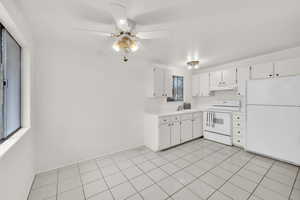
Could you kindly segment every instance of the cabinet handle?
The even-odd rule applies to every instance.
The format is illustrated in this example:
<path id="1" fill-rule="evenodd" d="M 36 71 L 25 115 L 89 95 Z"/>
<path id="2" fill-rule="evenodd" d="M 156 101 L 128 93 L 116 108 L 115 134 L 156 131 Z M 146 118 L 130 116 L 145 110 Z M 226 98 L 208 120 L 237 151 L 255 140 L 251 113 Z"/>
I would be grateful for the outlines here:
<path id="1" fill-rule="evenodd" d="M 237 119 L 240 119 L 240 117 L 237 117 Z"/>
<path id="2" fill-rule="evenodd" d="M 274 75 L 270 74 L 269 73 L 269 77 L 272 77 Z"/>
<path id="3" fill-rule="evenodd" d="M 276 74 L 276 76 L 279 76 L 279 74 Z"/>

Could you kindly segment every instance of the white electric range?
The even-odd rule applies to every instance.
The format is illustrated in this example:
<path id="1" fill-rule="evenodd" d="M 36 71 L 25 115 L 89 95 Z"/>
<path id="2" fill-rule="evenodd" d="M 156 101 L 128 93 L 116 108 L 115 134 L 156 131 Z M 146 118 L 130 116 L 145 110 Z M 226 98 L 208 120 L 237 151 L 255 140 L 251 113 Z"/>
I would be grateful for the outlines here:
<path id="1" fill-rule="evenodd" d="M 232 113 L 235 112 L 240 111 L 240 101 L 238 100 L 225 100 L 223 101 L 219 101 L 215 102 L 209 106 L 207 110 L 203 113 L 203 119 L 204 125 L 203 123 L 204 131 L 204 138 L 211 140 L 228 145 L 232 145 Z"/>

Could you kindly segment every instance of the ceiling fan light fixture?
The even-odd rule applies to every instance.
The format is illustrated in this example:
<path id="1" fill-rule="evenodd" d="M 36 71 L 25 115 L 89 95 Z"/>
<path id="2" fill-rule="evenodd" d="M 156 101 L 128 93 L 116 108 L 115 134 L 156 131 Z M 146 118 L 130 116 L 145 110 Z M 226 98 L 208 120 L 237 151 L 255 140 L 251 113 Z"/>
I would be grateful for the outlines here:
<path id="1" fill-rule="evenodd" d="M 118 52 L 121 51 L 125 52 L 126 53 L 131 53 L 137 51 L 139 49 L 139 45 L 137 41 L 133 39 L 129 36 L 126 35 L 115 41 L 113 45 L 113 49 Z"/>

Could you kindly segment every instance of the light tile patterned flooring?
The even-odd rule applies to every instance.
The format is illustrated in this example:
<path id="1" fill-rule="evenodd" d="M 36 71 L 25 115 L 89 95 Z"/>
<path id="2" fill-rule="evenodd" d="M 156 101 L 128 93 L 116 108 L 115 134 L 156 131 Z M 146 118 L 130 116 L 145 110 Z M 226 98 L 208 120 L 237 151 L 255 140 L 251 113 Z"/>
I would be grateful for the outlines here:
<path id="1" fill-rule="evenodd" d="M 143 200 L 202 200 L 206 199 L 213 200 L 285 200 L 289 199 L 294 200 L 300 200 L 300 176 L 298 167 L 249 153 L 234 147 L 230 147 L 203 139 L 199 139 L 162 152 L 155 153 L 145 147 L 141 147 L 69 166 L 37 175 L 34 182 L 28 200 Z"/>

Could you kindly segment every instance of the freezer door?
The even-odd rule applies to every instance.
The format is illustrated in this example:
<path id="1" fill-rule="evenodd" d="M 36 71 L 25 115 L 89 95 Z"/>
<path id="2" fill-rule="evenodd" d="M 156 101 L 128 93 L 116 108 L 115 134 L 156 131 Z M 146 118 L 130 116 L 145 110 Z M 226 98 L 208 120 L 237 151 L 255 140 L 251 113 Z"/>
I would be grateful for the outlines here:
<path id="1" fill-rule="evenodd" d="M 300 105 L 300 76 L 292 76 L 290 77 L 286 77 L 270 79 L 260 80 L 252 80 L 247 82 L 247 104 L 256 105 L 291 105 L 289 106 Z"/>
<path id="2" fill-rule="evenodd" d="M 292 107 L 270 106 L 263 106 L 247 105 L 247 132 L 245 140 L 245 146 L 246 150 L 273 157 L 281 160 L 290 162 L 300 166 L 300 125 L 299 121 L 300 117 L 300 107 Z"/>

